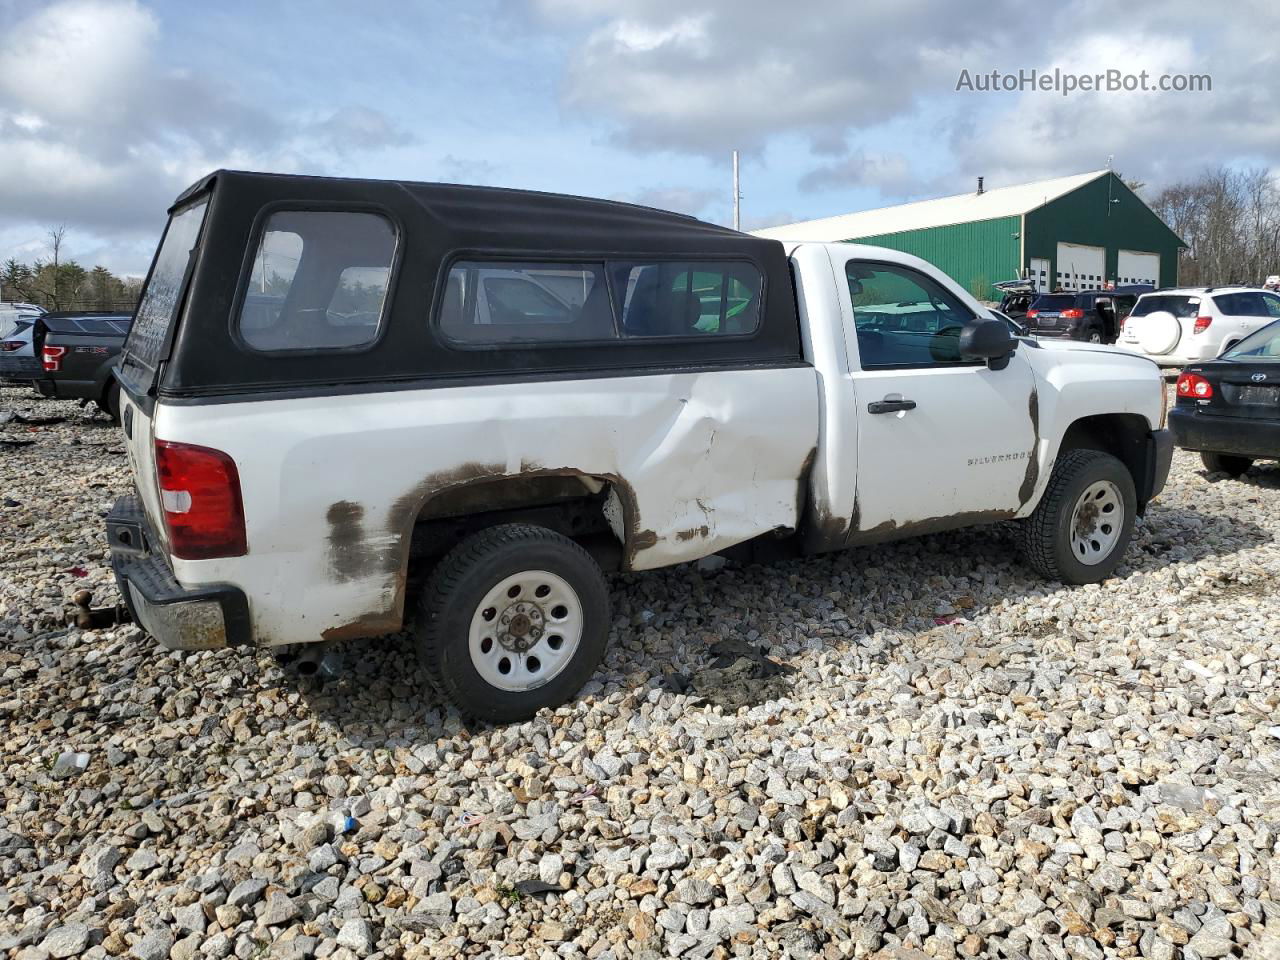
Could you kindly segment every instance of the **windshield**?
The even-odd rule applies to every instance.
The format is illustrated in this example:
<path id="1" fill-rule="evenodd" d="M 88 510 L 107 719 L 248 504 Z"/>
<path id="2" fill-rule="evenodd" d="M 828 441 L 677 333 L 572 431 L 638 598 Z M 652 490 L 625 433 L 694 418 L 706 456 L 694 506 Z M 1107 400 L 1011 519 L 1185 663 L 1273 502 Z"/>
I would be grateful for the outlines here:
<path id="1" fill-rule="evenodd" d="M 1273 362 L 1280 361 L 1280 322 L 1273 322 L 1245 338 L 1223 353 L 1222 358 L 1227 360 L 1260 361 Z"/>
<path id="2" fill-rule="evenodd" d="M 172 216 L 163 238 L 126 344 L 122 370 L 130 374 L 132 379 L 147 382 L 162 359 L 170 327 L 180 300 L 191 254 L 197 242 L 208 202 L 206 197 Z"/>
<path id="3" fill-rule="evenodd" d="M 1200 298 L 1182 295 L 1145 295 L 1140 297 L 1130 315 L 1132 317 L 1140 317 L 1161 311 L 1169 312 L 1178 318 L 1189 318 L 1197 315 L 1200 304 Z"/>

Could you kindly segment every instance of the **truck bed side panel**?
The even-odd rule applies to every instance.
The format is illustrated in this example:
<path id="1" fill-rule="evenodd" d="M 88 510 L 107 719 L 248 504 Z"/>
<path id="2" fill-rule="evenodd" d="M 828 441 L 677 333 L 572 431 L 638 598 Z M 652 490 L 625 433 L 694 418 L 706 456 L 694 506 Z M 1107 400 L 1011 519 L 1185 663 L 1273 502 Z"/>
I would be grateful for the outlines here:
<path id="1" fill-rule="evenodd" d="M 249 584 L 256 642 L 279 644 L 399 630 L 403 619 L 409 536 L 419 509 L 435 494 L 463 484 L 526 474 L 579 474 L 604 481 L 616 495 L 626 568 L 640 570 L 693 560 L 776 529 L 796 529 L 817 437 L 817 392 L 814 368 L 800 364 L 769 368 L 493 384 L 237 403 L 156 406 L 156 437 L 223 449 L 237 461 L 244 499 L 250 553 L 240 558 L 173 562 L 182 584 Z"/>

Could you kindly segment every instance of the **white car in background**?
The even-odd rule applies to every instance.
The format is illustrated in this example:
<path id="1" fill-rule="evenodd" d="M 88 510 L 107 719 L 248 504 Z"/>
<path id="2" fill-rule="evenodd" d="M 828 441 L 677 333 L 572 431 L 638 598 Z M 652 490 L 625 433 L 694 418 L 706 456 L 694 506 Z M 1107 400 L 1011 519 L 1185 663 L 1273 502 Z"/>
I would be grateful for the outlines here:
<path id="1" fill-rule="evenodd" d="M 1162 366 L 1180 366 L 1213 359 L 1245 337 L 1280 317 L 1280 295 L 1258 288 L 1230 286 L 1163 290 L 1141 295 L 1123 326 L 1116 346 L 1147 356 Z"/>

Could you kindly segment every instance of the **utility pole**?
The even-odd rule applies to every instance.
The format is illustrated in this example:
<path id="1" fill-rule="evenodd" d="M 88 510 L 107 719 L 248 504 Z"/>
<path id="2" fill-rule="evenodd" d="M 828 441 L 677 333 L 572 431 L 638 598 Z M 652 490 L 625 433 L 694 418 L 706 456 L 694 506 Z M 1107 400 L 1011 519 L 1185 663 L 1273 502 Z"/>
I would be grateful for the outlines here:
<path id="1" fill-rule="evenodd" d="M 732 152 L 733 205 L 733 230 L 740 230 L 740 196 L 739 163 L 739 153 L 735 148 Z"/>
<path id="2" fill-rule="evenodd" d="M 1111 214 L 1111 207 L 1114 202 L 1112 198 L 1112 179 L 1110 175 L 1108 177 L 1108 192 L 1107 217 L 1109 218 Z M 1107 169 L 1109 175 L 1112 171 L 1113 155 L 1108 155 L 1107 162 Z"/>

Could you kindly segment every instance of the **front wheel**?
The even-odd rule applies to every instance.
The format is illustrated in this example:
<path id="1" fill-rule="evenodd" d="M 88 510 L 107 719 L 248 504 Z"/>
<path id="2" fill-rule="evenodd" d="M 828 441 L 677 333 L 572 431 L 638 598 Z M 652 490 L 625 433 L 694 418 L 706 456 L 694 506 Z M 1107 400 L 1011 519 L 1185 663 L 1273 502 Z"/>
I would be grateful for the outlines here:
<path id="1" fill-rule="evenodd" d="M 1202 463 L 1210 473 L 1224 473 L 1234 478 L 1238 478 L 1248 471 L 1253 464 L 1253 458 L 1208 452 L 1201 452 Z"/>
<path id="2" fill-rule="evenodd" d="M 433 686 L 466 715 L 496 723 L 529 719 L 541 708 L 559 706 L 578 692 L 603 658 L 609 626 L 608 590 L 602 572 L 590 555 L 572 540 L 545 528 L 512 523 L 483 530 L 461 543 L 440 562 L 422 595 L 416 632 L 420 654 Z"/>
<path id="3" fill-rule="evenodd" d="M 1063 453 L 1055 465 L 1042 499 L 1031 516 L 1022 521 L 1023 553 L 1032 567 L 1045 576 L 1072 584 L 1097 583 L 1109 576 L 1119 564 L 1132 537 L 1137 505 L 1133 480 L 1127 468 L 1115 457 L 1102 451 L 1077 449 Z"/>

